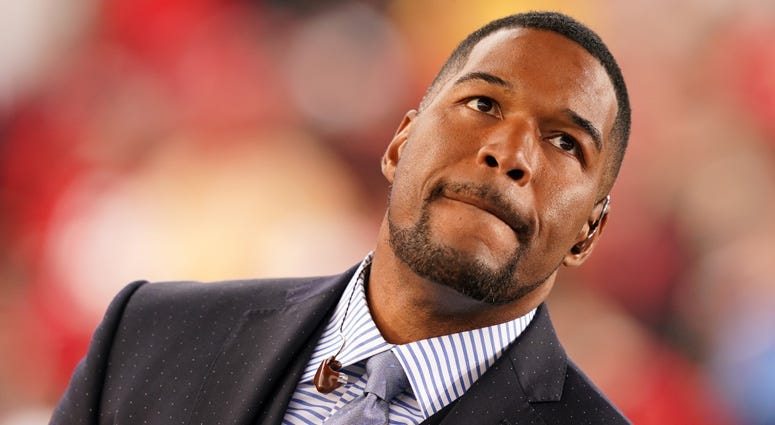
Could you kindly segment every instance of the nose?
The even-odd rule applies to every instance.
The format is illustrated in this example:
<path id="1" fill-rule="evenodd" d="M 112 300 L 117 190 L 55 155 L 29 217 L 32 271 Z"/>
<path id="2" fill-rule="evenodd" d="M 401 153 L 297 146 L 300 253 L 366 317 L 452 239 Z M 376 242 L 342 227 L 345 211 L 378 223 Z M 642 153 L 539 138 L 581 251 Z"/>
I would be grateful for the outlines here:
<path id="1" fill-rule="evenodd" d="M 500 129 L 488 134 L 487 139 L 478 152 L 477 163 L 502 173 L 518 184 L 523 186 L 530 182 L 533 176 L 534 164 L 535 133 L 530 125 L 522 125 L 516 128 L 506 129 Z"/>

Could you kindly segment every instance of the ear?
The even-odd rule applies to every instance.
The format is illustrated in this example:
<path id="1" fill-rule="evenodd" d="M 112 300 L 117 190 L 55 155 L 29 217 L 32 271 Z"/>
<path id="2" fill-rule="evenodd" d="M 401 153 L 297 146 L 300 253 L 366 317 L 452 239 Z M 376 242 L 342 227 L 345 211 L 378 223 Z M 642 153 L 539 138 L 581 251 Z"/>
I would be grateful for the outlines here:
<path id="1" fill-rule="evenodd" d="M 575 267 L 580 265 L 589 257 L 603 232 L 607 222 L 609 213 L 609 202 L 610 198 L 606 197 L 594 207 L 590 216 L 580 231 L 574 244 L 566 255 L 563 260 L 563 265 L 570 267 Z"/>
<path id="2" fill-rule="evenodd" d="M 402 121 L 397 129 L 382 158 L 381 165 L 382 173 L 391 185 L 393 182 L 394 174 L 402 152 L 411 130 L 412 124 L 417 114 L 417 110 L 409 110 L 404 116 Z"/>

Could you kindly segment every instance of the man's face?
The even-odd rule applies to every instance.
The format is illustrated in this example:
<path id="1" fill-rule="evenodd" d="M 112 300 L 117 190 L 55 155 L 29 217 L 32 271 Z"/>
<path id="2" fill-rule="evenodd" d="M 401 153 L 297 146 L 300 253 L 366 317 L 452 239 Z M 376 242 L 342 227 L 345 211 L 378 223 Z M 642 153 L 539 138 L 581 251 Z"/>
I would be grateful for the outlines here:
<path id="1" fill-rule="evenodd" d="M 388 215 L 391 247 L 397 256 L 417 274 L 479 300 L 499 305 L 520 298 L 553 276 L 560 264 L 578 265 L 589 252 L 571 253 L 572 246 L 583 240 L 601 208 L 596 206 L 612 146 L 609 137 L 617 107 L 613 87 L 603 67 L 584 48 L 553 32 L 519 28 L 499 31 L 483 39 L 472 51 L 466 64 L 446 81 L 422 112 L 407 114 L 383 159 L 383 172 L 392 184 Z"/>

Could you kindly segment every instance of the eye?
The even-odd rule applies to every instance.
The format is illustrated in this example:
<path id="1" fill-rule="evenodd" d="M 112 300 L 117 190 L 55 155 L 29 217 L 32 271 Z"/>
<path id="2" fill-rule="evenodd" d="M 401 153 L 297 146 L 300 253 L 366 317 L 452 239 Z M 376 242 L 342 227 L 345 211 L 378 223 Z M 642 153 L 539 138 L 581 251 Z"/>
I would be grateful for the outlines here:
<path id="1" fill-rule="evenodd" d="M 474 97 L 467 101 L 465 106 L 474 110 L 488 114 L 496 117 L 500 117 L 500 112 L 499 107 L 496 101 L 488 97 L 484 96 L 477 96 L 479 97 Z"/>
<path id="2" fill-rule="evenodd" d="M 567 134 L 558 134 L 547 139 L 549 142 L 558 148 L 573 155 L 577 157 L 581 157 L 581 150 L 579 144 L 577 140 L 571 136 Z"/>

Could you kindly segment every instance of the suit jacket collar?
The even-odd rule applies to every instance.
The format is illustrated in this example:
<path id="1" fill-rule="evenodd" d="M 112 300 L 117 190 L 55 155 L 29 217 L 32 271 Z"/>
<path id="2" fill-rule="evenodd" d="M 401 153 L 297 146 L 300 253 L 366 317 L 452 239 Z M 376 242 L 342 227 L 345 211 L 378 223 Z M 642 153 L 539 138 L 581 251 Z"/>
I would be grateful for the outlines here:
<path id="1" fill-rule="evenodd" d="M 561 399 L 567 365 L 567 357 L 558 340 L 548 314 L 546 306 L 541 304 L 531 324 L 499 360 L 495 362 L 481 378 L 457 401 L 427 420 L 423 424 L 442 424 L 446 425 L 480 423 L 508 423 L 506 418 L 524 418 L 527 423 L 544 423 L 530 403 L 556 401 Z"/>
<path id="2" fill-rule="evenodd" d="M 538 402 L 557 401 L 561 399 L 568 361 L 567 356 L 559 341 L 550 319 L 546 305 L 541 304 L 535 318 L 507 355 L 517 373 L 520 384 L 530 402 Z"/>
<path id="3" fill-rule="evenodd" d="M 341 275 L 325 278 L 281 282 L 281 290 L 268 292 L 266 297 L 246 310 L 223 345 L 220 353 L 207 374 L 192 412 L 190 423 L 214 423 L 229 418 L 228 423 L 280 423 L 316 341 L 324 328 L 328 317 L 354 271 L 355 267 Z"/>

